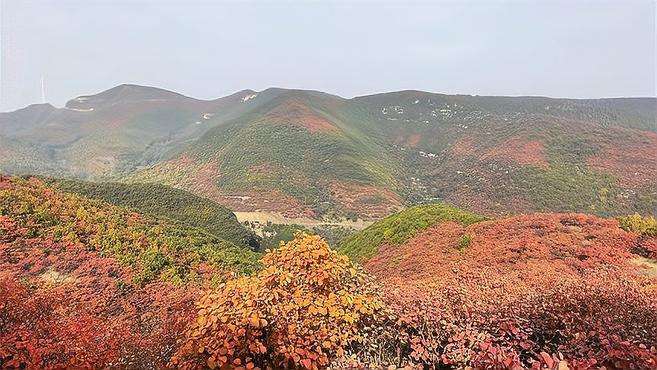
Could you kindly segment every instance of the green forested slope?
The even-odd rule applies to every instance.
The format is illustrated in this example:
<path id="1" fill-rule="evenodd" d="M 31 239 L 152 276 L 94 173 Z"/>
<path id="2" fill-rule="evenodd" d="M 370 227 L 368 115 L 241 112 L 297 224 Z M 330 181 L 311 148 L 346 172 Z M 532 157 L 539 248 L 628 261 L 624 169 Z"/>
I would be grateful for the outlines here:
<path id="1" fill-rule="evenodd" d="M 260 249 L 260 240 L 254 233 L 239 223 L 233 212 L 226 208 L 213 202 L 178 189 L 172 188 L 164 185 L 150 184 L 95 183 L 73 180 L 52 180 L 57 188 L 63 191 L 79 194 L 86 197 L 101 200 L 119 206 L 130 208 L 142 213 L 173 219 L 190 226 L 201 228 L 218 237 L 231 242 L 239 246 L 256 250 Z"/>

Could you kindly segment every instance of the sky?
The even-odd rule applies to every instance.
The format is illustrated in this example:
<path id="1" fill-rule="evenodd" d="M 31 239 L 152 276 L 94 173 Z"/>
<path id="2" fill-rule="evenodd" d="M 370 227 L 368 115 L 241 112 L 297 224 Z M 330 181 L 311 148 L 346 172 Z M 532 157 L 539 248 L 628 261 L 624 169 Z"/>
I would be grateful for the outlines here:
<path id="1" fill-rule="evenodd" d="M 0 0 L 0 112 L 42 102 L 42 78 L 47 102 L 59 107 L 75 96 L 97 93 L 122 83 L 158 86 L 200 99 L 218 98 L 243 89 L 262 90 L 272 86 L 319 90 L 347 97 L 407 89 L 478 95 L 532 95 L 581 98 L 632 96 L 655 96 L 656 0 L 582 1 L 518 1 L 347 1 L 342 2 L 290 1 L 126 1 L 58 0 L 54 1 Z"/>

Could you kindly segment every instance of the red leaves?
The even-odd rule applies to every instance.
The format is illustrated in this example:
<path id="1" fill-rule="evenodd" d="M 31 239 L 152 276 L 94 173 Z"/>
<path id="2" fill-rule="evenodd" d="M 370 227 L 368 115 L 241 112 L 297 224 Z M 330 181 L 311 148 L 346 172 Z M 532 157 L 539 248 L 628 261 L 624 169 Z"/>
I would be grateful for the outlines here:
<path id="1" fill-rule="evenodd" d="M 431 365 L 442 364 L 488 368 L 540 367 L 563 368 L 566 362 L 576 369 L 603 365 L 609 368 L 655 368 L 657 353 L 648 349 L 657 343 L 657 301 L 654 297 L 657 280 L 643 273 L 631 260 L 637 257 L 631 253 L 637 242 L 637 237 L 618 228 L 616 221 L 588 215 L 531 215 L 481 223 L 466 228 L 449 222 L 429 229 L 402 245 L 383 250 L 365 266 L 383 280 L 386 300 L 397 316 L 394 332 L 386 338 L 386 344 L 395 343 L 403 363 Z M 472 243 L 462 252 L 453 248 L 463 234 L 473 235 Z"/>
<path id="2" fill-rule="evenodd" d="M 540 357 L 547 367 L 551 369 L 554 367 L 554 361 L 550 355 L 545 352 L 540 352 Z"/>
<path id="3" fill-rule="evenodd" d="M 69 238 L 65 233 L 59 239 L 54 237 L 63 229 L 53 226 L 53 217 L 77 217 L 82 221 L 91 215 L 80 210 L 75 201 L 45 187 L 37 180 L 26 181 L 12 178 L 0 198 L 0 212 L 10 210 L 0 220 L 0 367 L 56 368 L 75 367 L 129 367 L 158 368 L 167 364 L 190 313 L 196 290 L 194 286 L 176 287 L 164 282 L 156 282 L 140 286 L 133 284 L 134 270 L 101 253 L 87 243 L 80 243 L 78 239 L 90 239 L 89 235 L 84 236 L 80 228 L 78 236 Z M 100 226 L 87 223 L 83 228 Z"/>
<path id="4" fill-rule="evenodd" d="M 308 359 L 303 359 L 299 362 L 307 369 L 311 369 L 313 363 L 311 359 L 307 358 Z"/>
<path id="5" fill-rule="evenodd" d="M 0 280 L 0 299 L 3 303 L 0 307 L 0 322 L 4 325 L 0 326 L 0 363 L 4 363 L 3 367 L 29 367 L 46 368 L 68 366 L 77 367 L 106 366 L 117 362 L 122 338 L 128 339 L 129 335 L 118 327 L 104 322 L 86 312 L 77 311 L 73 314 L 67 304 L 67 298 L 58 290 L 30 292 L 21 284 L 12 279 L 5 277 Z"/>
<path id="6" fill-rule="evenodd" d="M 91 285 L 97 289 L 98 297 L 92 298 L 78 287 L 85 283 L 82 278 L 78 278 L 78 286 L 58 285 L 45 287 L 33 286 L 28 288 L 10 276 L 0 277 L 0 350 L 0 363 L 4 367 L 53 368 L 74 367 L 104 367 L 115 366 L 140 367 L 162 367 L 168 363 L 173 347 L 177 341 L 186 321 L 185 296 L 167 287 L 169 294 L 157 299 L 154 291 L 129 292 L 124 295 L 108 294 L 108 290 L 116 289 L 114 283 L 106 287 Z M 153 290 L 161 290 L 166 288 L 158 287 Z"/>

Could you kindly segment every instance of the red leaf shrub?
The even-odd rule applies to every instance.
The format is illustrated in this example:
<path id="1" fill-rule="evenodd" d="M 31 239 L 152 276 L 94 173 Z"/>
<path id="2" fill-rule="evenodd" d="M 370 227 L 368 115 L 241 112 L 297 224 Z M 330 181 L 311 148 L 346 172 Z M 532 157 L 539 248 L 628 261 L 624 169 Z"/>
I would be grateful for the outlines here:
<path id="1" fill-rule="evenodd" d="M 0 281 L 0 366 L 10 368 L 27 366 L 32 368 L 69 367 L 101 367 L 110 366 L 117 363 L 122 341 L 129 340 L 130 334 L 123 328 L 110 322 L 105 322 L 81 310 L 68 312 L 67 297 L 59 290 L 31 292 L 21 284 L 4 276 Z"/>

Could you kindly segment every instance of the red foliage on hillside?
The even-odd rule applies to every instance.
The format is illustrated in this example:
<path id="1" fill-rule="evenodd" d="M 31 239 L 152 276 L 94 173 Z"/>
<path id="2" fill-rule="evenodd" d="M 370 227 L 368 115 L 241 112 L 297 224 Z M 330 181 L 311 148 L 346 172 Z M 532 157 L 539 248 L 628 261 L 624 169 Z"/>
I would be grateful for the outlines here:
<path id="1" fill-rule="evenodd" d="M 233 279 L 205 293 L 198 282 L 233 274 L 203 257 L 197 244 L 218 246 L 221 240 L 206 238 L 190 229 L 172 229 L 172 225 L 117 207 L 53 190 L 37 179 L 0 178 L 0 368 L 53 368 L 76 367 L 160 368 L 175 365 L 194 367 L 297 367 L 414 365 L 489 368 L 624 368 L 654 369 L 657 365 L 657 282 L 653 220 L 636 215 L 617 221 L 579 214 L 536 214 L 476 223 L 466 227 L 452 222 L 411 226 L 420 233 L 399 245 L 383 245 L 365 267 L 380 279 L 381 290 L 363 270 L 315 236 L 298 235 L 294 240 L 262 257 L 262 268 L 252 276 Z"/>
<path id="2" fill-rule="evenodd" d="M 382 280 L 389 305 L 399 316 L 399 340 L 412 343 L 406 350 L 411 362 L 427 364 L 443 363 L 459 366 L 493 367 L 540 366 L 557 367 L 562 360 L 578 369 L 604 365 L 608 368 L 654 368 L 657 364 L 657 298 L 657 279 L 632 261 L 639 257 L 633 253 L 638 236 L 620 229 L 616 221 L 577 214 L 538 214 L 479 223 L 465 228 L 455 223 L 444 223 L 432 227 L 400 246 L 384 246 L 378 255 L 366 263 L 366 268 Z"/>
<path id="3" fill-rule="evenodd" d="M 530 140 L 520 137 L 512 137 L 502 143 L 484 152 L 480 159 L 487 160 L 492 158 L 504 161 L 510 161 L 522 165 L 533 165 L 544 168 L 549 166 L 545 156 L 545 149 L 543 143 L 537 140 Z"/>
<path id="4" fill-rule="evenodd" d="M 93 249 L 91 244 L 62 240 L 56 241 L 46 233 L 40 234 L 36 225 L 23 226 L 16 220 L 0 215 L 0 368 L 126 367 L 149 368 L 165 366 L 176 347 L 176 343 L 193 310 L 193 303 L 200 289 L 191 284 L 178 286 L 159 280 L 143 285 L 132 283 L 137 271 Z M 0 181 L 0 191 L 11 189 L 15 184 L 8 181 Z M 51 211 L 56 212 L 64 203 L 58 204 L 53 201 Z M 53 220 L 43 219 L 43 227 Z M 49 189 L 43 188 L 44 192 L 54 193 Z M 136 213 L 133 222 L 139 221 Z"/>
<path id="5" fill-rule="evenodd" d="M 558 279 L 582 274 L 592 268 L 605 265 L 618 266 L 626 264 L 637 237 L 619 228 L 617 221 L 578 214 L 541 214 L 513 217 L 500 220 L 478 223 L 465 228 L 457 223 L 443 223 L 429 229 L 402 246 L 382 246 L 380 253 L 366 264 L 369 271 L 384 279 L 394 278 L 418 280 L 450 277 L 457 275 L 461 268 L 472 269 L 468 272 L 486 279 L 493 271 L 496 276 L 504 275 L 511 279 L 508 283 L 510 289 L 519 282 L 528 283 L 538 275 L 542 285 L 547 277 Z M 460 250 L 459 241 L 463 235 L 469 235 L 471 239 L 470 245 Z M 550 266 L 553 271 L 547 270 L 545 266 Z M 452 273 L 452 267 L 458 270 Z"/>
<path id="6" fill-rule="evenodd" d="M 340 206 L 345 211 L 360 215 L 366 219 L 378 219 L 395 212 L 401 208 L 402 200 L 397 194 L 387 189 L 375 186 L 334 181 L 329 186 L 332 196 Z"/>
<path id="7" fill-rule="evenodd" d="M 619 186 L 634 188 L 651 185 L 657 177 L 657 165 L 654 164 L 657 157 L 657 134 L 653 132 L 641 131 L 633 132 L 634 140 L 620 140 L 612 143 L 606 142 L 601 144 L 603 147 L 598 154 L 588 159 L 587 163 L 593 168 L 611 173 L 618 178 L 618 182 Z"/>
<path id="8" fill-rule="evenodd" d="M 34 238 L 9 240 L 7 236 L 14 236 L 5 218 L 0 230 L 6 233 L 0 239 L 0 363 L 3 367 L 56 368 L 73 366 L 88 367 L 122 366 L 135 367 L 160 367 L 167 364 L 184 325 L 188 321 L 197 289 L 176 287 L 168 283 L 159 282 L 140 287 L 130 284 L 132 273 L 112 259 L 105 258 L 80 246 Z"/>
<path id="9" fill-rule="evenodd" d="M 470 155 L 475 151 L 475 144 L 473 139 L 469 137 L 464 137 L 457 140 L 453 145 L 451 149 L 454 155 L 461 157 L 463 156 Z"/>
<path id="10" fill-rule="evenodd" d="M 268 112 L 262 119 L 264 121 L 272 121 L 278 123 L 297 125 L 306 129 L 311 133 L 339 131 L 333 123 L 316 112 L 300 99 L 291 98 Z"/>

